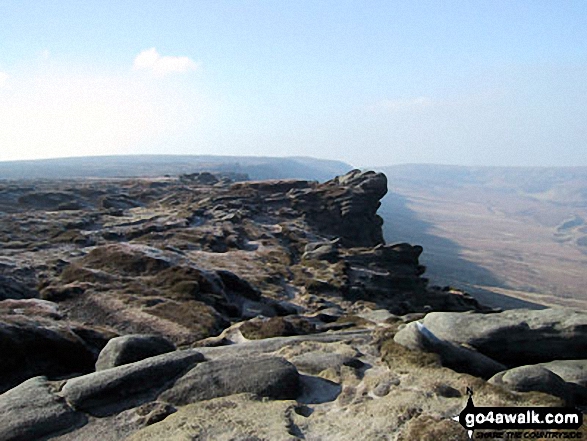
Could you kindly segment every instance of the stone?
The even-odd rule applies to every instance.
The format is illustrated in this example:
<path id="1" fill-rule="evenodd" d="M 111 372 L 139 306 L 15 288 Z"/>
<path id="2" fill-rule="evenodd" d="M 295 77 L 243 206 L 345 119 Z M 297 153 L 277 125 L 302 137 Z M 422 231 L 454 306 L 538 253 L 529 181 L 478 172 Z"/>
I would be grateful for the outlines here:
<path id="1" fill-rule="evenodd" d="M 11 299 L 23 299 L 32 298 L 36 296 L 36 292 L 21 282 L 11 277 L 5 276 L 0 274 L 0 300 Z"/>
<path id="2" fill-rule="evenodd" d="M 279 357 L 262 356 L 253 358 L 210 361 L 197 365 L 175 382 L 173 386 L 160 395 L 159 399 L 173 405 L 178 406 L 219 397 L 242 393 L 253 393 L 260 396 L 276 399 L 294 399 L 300 394 L 300 384 L 299 375 L 294 365 Z"/>
<path id="3" fill-rule="evenodd" d="M 110 340 L 101 352 L 96 363 L 96 371 L 102 370 L 142 360 L 151 357 L 173 351 L 176 349 L 174 344 L 162 336 L 152 335 L 135 335 L 118 336 Z"/>
<path id="4" fill-rule="evenodd" d="M 302 257 L 303 260 L 324 260 L 332 263 L 336 262 L 339 258 L 338 246 L 337 245 L 337 240 L 333 241 L 321 242 L 314 242 L 306 245 Z"/>
<path id="5" fill-rule="evenodd" d="M 510 310 L 498 313 L 487 314 L 471 313 L 435 312 L 426 315 L 422 323 L 438 338 L 458 344 L 466 344 L 483 354 L 509 367 L 540 363 L 563 359 L 581 359 L 587 352 L 587 313 L 564 308 L 549 308 L 541 310 Z"/>
<path id="6" fill-rule="evenodd" d="M 227 270 L 218 270 L 216 272 L 221 279 L 224 285 L 225 289 L 231 292 L 242 296 L 248 299 L 252 300 L 257 301 L 261 299 L 261 294 L 259 290 L 254 287 L 247 281 L 239 277 L 235 274 Z"/>
<path id="7" fill-rule="evenodd" d="M 134 407 L 155 399 L 159 393 L 170 386 L 180 376 L 196 364 L 204 361 L 204 357 L 199 352 L 192 350 L 187 350 L 163 354 L 133 363 L 85 375 L 68 380 L 62 389 L 61 393 L 74 409 L 83 411 L 96 416 L 106 416 Z"/>
<path id="8" fill-rule="evenodd" d="M 64 399 L 56 394 L 57 387 L 48 382 L 46 378 L 40 376 L 29 379 L 16 387 L 0 395 L 0 441 L 25 441 L 39 439 L 45 436 L 59 432 L 72 430 L 85 422 L 86 416 L 73 410 Z"/>
<path id="9" fill-rule="evenodd" d="M 497 374 L 488 380 L 489 383 L 498 386 L 511 390 L 519 392 L 527 392 L 534 391 L 541 392 L 556 396 L 563 399 L 569 404 L 572 400 L 572 393 L 566 383 L 562 378 L 545 368 L 537 365 L 530 365 L 528 366 L 522 366 L 501 372 Z"/>

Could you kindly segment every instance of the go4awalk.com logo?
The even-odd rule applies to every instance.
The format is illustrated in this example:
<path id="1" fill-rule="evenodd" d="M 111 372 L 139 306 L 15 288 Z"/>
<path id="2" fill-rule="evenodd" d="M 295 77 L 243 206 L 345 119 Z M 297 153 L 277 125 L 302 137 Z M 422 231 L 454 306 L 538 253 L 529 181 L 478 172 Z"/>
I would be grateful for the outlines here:
<path id="1" fill-rule="evenodd" d="M 475 439 L 487 438 L 516 439 L 583 439 L 581 432 L 577 431 L 583 424 L 583 413 L 577 409 L 568 407 L 476 407 L 473 402 L 473 391 L 467 387 L 468 403 L 458 417 L 454 417 L 467 431 L 470 439 L 475 434 Z M 476 430 L 483 430 L 483 433 L 474 434 Z M 562 429 L 570 430 L 563 432 L 553 431 Z M 519 432 L 527 429 L 532 431 Z"/>

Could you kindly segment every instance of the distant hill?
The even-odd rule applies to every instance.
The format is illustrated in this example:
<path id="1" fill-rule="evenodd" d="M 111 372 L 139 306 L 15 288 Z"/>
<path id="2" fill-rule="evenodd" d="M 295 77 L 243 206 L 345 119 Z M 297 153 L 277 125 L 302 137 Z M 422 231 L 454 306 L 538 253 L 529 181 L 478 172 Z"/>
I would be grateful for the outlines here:
<path id="1" fill-rule="evenodd" d="M 422 164 L 379 167 L 388 177 L 390 193 L 384 199 L 380 213 L 384 219 L 385 240 L 392 242 L 403 240 L 422 245 L 425 249 L 421 259 L 428 267 L 427 275 L 437 284 L 451 284 L 478 292 L 480 297 L 498 303 L 511 301 L 502 295 L 514 296 L 525 301 L 581 307 L 587 306 L 587 271 L 587 167 L 524 168 L 520 167 L 472 167 L 429 165 Z"/>
<path id="2" fill-rule="evenodd" d="M 251 179 L 276 179 L 295 178 L 324 181 L 353 169 L 351 165 L 339 161 L 323 160 L 305 157 L 289 157 L 283 158 L 265 157 L 166 155 L 129 155 L 127 156 L 112 156 L 82 157 L 0 162 L 0 179 L 79 178 L 130 177 L 172 175 L 202 171 L 246 173 Z"/>

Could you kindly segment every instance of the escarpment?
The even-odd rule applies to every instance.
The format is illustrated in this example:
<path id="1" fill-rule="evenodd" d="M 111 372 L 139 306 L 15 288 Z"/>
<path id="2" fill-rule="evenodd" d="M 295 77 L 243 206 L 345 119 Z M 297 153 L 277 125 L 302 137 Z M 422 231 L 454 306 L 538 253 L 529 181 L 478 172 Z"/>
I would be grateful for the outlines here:
<path id="1" fill-rule="evenodd" d="M 385 244 L 377 209 L 388 188 L 384 174 L 356 170 L 322 183 L 304 180 L 238 181 L 205 172 L 166 178 L 62 181 L 16 181 L 3 184 L 0 190 L 0 388 L 0 440 L 49 438 L 62 440 L 94 438 L 139 440 L 207 436 L 211 439 L 229 439 L 234 435 L 273 439 L 375 439 L 378 433 L 390 433 L 390 439 L 403 439 L 419 431 L 418 417 L 465 437 L 463 430 L 449 418 L 463 406 L 460 391 L 471 384 L 486 391 L 489 401 L 507 404 L 531 401 L 545 403 L 571 396 L 580 398 L 581 384 L 567 395 L 521 397 L 478 379 L 519 365 L 520 356 L 492 348 L 462 317 L 499 317 L 462 291 L 429 287 L 419 260 L 422 247 L 401 242 Z M 550 358 L 536 356 L 532 360 L 576 380 L 581 363 L 549 367 Z M 499 329 L 487 320 L 488 338 L 502 338 Z M 451 320 L 459 323 L 468 334 L 450 334 Z M 422 399 L 434 393 L 436 402 L 423 405 Z M 473 359 L 478 369 L 459 369 Z M 574 332 L 581 335 L 583 322 L 573 325 Z M 535 334 L 525 330 L 520 339 L 532 339 Z M 44 398 L 35 404 L 29 398 L 36 394 Z M 341 408 L 349 418 L 337 417 Z"/>

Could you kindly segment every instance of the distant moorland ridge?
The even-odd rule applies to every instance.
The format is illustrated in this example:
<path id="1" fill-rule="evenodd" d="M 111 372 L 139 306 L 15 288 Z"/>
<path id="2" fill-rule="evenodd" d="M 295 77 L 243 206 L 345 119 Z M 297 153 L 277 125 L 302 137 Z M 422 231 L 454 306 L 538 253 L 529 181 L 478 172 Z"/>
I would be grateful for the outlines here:
<path id="1" fill-rule="evenodd" d="M 78 157 L 0 162 L 0 179 L 46 179 L 132 177 L 146 177 L 161 176 L 166 174 L 175 175 L 200 171 L 242 173 L 246 174 L 252 179 L 280 179 L 291 178 L 321 180 L 327 180 L 339 174 L 343 174 L 352 169 L 351 165 L 338 161 L 317 159 L 306 157 L 283 157 L 220 156 L 200 155 L 123 155 L 113 156 Z"/>

